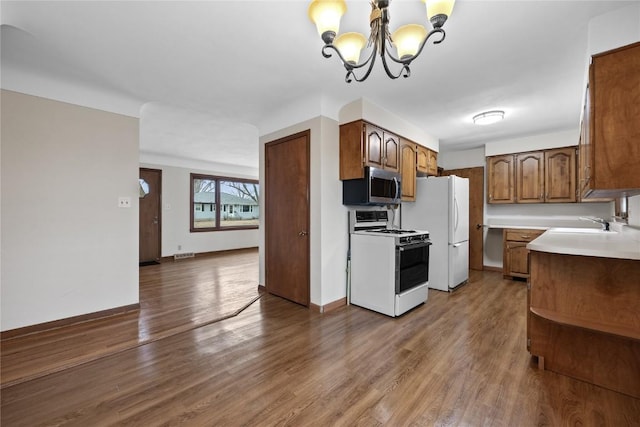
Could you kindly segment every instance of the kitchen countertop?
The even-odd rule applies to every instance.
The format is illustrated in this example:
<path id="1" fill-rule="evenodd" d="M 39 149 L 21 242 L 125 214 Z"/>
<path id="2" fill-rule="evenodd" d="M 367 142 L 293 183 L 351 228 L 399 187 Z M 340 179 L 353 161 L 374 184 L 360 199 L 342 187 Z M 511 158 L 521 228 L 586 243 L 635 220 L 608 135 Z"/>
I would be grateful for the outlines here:
<path id="1" fill-rule="evenodd" d="M 640 260 L 640 239 L 634 234 L 622 232 L 600 233 L 559 232 L 558 229 L 551 228 L 537 238 L 526 245 L 529 250 L 562 254 L 624 259 Z"/>
<path id="2" fill-rule="evenodd" d="M 488 228 L 503 229 L 521 229 L 542 230 L 547 230 L 551 227 L 547 226 L 528 226 L 518 225 L 496 224 L 492 224 L 488 226 Z"/>
<path id="3" fill-rule="evenodd" d="M 585 221 L 572 216 L 539 217 L 534 216 L 530 217 L 524 216 L 494 216 L 485 218 L 485 226 L 489 229 L 527 229 L 546 230 L 553 227 L 576 227 L 585 228 L 589 227 L 600 228 L 600 225 Z"/>

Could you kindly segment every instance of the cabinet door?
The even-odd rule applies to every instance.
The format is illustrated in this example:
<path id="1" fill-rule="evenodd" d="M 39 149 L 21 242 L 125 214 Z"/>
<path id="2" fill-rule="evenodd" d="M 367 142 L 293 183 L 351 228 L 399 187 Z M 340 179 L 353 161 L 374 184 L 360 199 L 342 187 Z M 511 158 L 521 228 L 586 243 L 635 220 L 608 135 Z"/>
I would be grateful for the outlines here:
<path id="1" fill-rule="evenodd" d="M 514 178 L 514 155 L 502 155 L 487 157 L 487 173 L 488 177 L 487 190 L 488 203 L 515 203 Z"/>
<path id="2" fill-rule="evenodd" d="M 339 154 L 340 158 L 340 179 L 344 180 L 362 178 L 364 177 L 364 169 L 363 167 L 366 163 L 366 159 L 364 139 L 366 135 L 365 124 L 361 121 L 354 121 L 340 126 L 340 142 L 339 140 L 340 152 Z"/>
<path id="3" fill-rule="evenodd" d="M 508 275 L 514 277 L 529 277 L 529 250 L 526 248 L 527 242 L 507 242 L 506 248 L 507 254 L 507 263 Z"/>
<path id="4" fill-rule="evenodd" d="M 365 165 L 382 168 L 384 163 L 384 135 L 382 130 L 370 124 L 366 123 L 364 127 L 365 159 Z"/>
<path id="5" fill-rule="evenodd" d="M 399 160 L 400 146 L 399 137 L 395 135 L 388 132 L 384 132 L 383 137 L 384 137 L 383 154 L 383 169 L 399 172 Z"/>
<path id="6" fill-rule="evenodd" d="M 427 174 L 431 176 L 437 176 L 438 172 L 437 161 L 437 152 L 432 151 L 428 149 L 428 167 Z"/>
<path id="7" fill-rule="evenodd" d="M 618 197 L 624 191 L 627 195 L 640 194 L 640 175 L 638 171 L 638 159 L 640 159 L 640 144 L 638 138 L 640 131 L 640 42 L 631 45 L 593 56 L 589 81 L 591 93 L 590 125 L 591 153 L 592 166 L 591 173 L 591 188 L 595 191 L 594 197 L 604 196 L 609 193 Z"/>
<path id="8" fill-rule="evenodd" d="M 416 164 L 417 162 L 416 168 L 419 173 L 424 175 L 428 173 L 429 169 L 428 170 L 429 160 L 429 154 L 430 150 L 418 144 L 417 149 L 417 157 Z"/>
<path id="9" fill-rule="evenodd" d="M 583 115 L 583 119 L 580 136 L 579 145 L 579 153 L 578 192 L 581 199 L 587 196 L 591 191 L 591 173 L 592 165 L 591 150 L 590 127 L 590 92 L 587 86 Z"/>
<path id="10" fill-rule="evenodd" d="M 402 201 L 415 201 L 416 179 L 416 154 L 417 148 L 415 143 L 402 139 L 401 140 L 401 179 Z"/>
<path id="11" fill-rule="evenodd" d="M 540 203 L 544 202 L 544 152 L 530 152 L 516 155 L 516 203 Z"/>
<path id="12" fill-rule="evenodd" d="M 572 147 L 563 148 L 545 151 L 545 202 L 576 202 L 576 173 L 575 169 L 576 163 L 576 149 Z"/>

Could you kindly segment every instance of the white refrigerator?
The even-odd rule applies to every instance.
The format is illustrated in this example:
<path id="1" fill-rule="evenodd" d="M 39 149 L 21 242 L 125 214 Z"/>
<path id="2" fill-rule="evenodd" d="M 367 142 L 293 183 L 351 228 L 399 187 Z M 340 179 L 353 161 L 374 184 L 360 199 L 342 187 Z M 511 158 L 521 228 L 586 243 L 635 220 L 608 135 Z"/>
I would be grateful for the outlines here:
<path id="1" fill-rule="evenodd" d="M 403 229 L 412 229 L 425 230 L 429 232 L 432 243 L 429 256 L 429 288 L 444 291 L 450 291 L 468 280 L 469 262 L 469 179 L 453 176 L 417 178 L 416 202 L 403 202 L 401 206 L 401 225 Z"/>

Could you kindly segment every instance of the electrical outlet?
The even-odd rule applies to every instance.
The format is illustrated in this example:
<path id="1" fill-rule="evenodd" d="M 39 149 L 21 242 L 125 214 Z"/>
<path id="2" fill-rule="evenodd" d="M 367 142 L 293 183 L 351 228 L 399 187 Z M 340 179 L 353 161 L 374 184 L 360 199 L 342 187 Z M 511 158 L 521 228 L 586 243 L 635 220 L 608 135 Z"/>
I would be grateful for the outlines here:
<path id="1" fill-rule="evenodd" d="M 118 207 L 123 208 L 130 208 L 131 206 L 131 198 L 129 197 L 119 197 L 118 202 Z"/>

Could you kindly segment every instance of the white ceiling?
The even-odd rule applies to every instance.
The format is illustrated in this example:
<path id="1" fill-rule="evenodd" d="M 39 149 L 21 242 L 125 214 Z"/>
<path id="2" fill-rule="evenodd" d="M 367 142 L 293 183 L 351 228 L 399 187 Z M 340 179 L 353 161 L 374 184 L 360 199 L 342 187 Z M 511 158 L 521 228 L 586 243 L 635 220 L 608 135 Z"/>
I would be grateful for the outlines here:
<path id="1" fill-rule="evenodd" d="M 446 26 L 447 38 L 441 45 L 428 45 L 411 66 L 412 74 L 408 79 L 389 80 L 379 62 L 366 83 L 344 83 L 345 72 L 337 58 L 324 59 L 320 53 L 322 42 L 307 15 L 308 1 L 137 1 L 121 2 L 1 1 L 2 83 L 1 87 L 141 116 L 141 152 L 258 168 L 258 135 L 272 130 L 275 117 L 299 117 L 301 105 L 313 106 L 325 115 L 337 118 L 337 108 L 362 97 L 400 116 L 439 139 L 441 151 L 479 147 L 485 142 L 578 128 L 587 60 L 588 22 L 592 18 L 635 2 L 629 1 L 458 1 Z M 393 0 L 391 7 L 391 30 L 405 23 L 426 21 L 423 3 L 417 0 Z M 367 1 L 347 1 L 349 9 L 342 22 L 341 31 L 367 32 L 370 7 Z M 505 109 L 507 118 L 499 124 L 482 127 L 471 125 L 472 115 L 490 109 Z"/>

